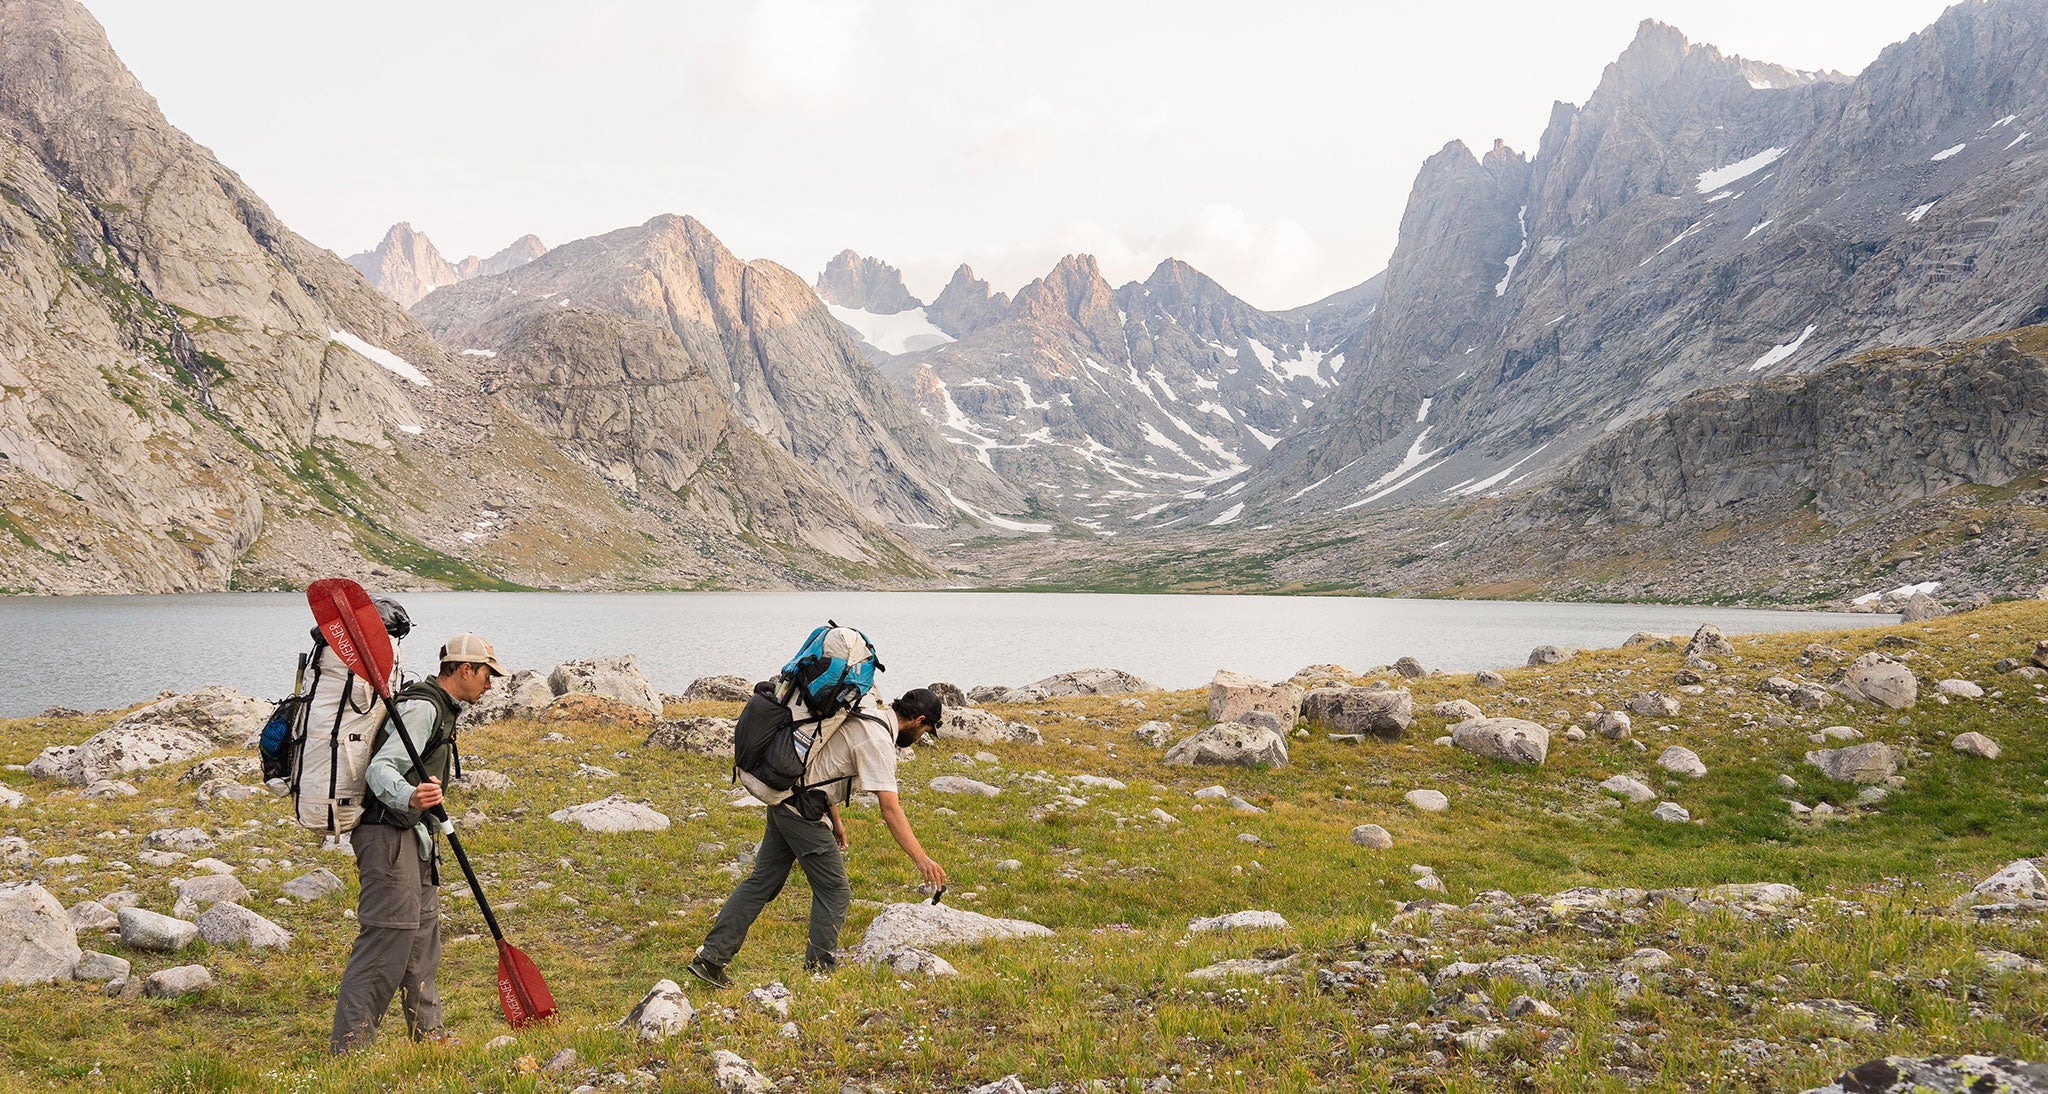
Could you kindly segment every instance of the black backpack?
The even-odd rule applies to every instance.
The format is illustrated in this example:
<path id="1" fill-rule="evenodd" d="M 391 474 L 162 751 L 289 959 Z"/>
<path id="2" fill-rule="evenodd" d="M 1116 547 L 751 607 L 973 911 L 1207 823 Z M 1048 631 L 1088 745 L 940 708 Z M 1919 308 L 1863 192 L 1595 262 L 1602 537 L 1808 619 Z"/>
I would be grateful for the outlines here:
<path id="1" fill-rule="evenodd" d="M 807 762 L 814 743 L 813 733 L 827 717 L 813 714 L 798 718 L 792 703 L 799 688 L 786 682 L 780 693 L 768 682 L 757 683 L 753 693 L 737 720 L 734 737 L 734 780 L 742 770 L 772 790 L 791 792 L 785 803 L 806 820 L 820 820 L 829 812 L 829 801 L 823 789 L 837 782 L 851 782 L 850 775 L 813 784 L 807 781 Z M 847 717 L 876 719 L 856 709 Z"/>

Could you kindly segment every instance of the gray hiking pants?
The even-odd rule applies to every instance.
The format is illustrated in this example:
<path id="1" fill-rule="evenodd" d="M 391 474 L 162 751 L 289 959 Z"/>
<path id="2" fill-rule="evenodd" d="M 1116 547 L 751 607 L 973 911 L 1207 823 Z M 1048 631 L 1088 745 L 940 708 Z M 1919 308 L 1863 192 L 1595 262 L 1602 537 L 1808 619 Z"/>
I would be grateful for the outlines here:
<path id="1" fill-rule="evenodd" d="M 435 976 L 441 953 L 440 918 L 433 866 L 421 857 L 415 832 L 380 824 L 363 824 L 351 834 L 360 876 L 358 916 L 359 931 L 341 980 L 331 1034 L 330 1053 L 339 1054 L 372 1044 L 394 994 L 401 994 L 408 1033 L 415 1041 L 441 1030 L 442 1012 Z"/>
<path id="2" fill-rule="evenodd" d="M 701 955 L 706 962 L 723 967 L 739 951 L 754 920 L 782 889 L 793 865 L 801 867 L 813 892 L 805 959 L 807 967 L 832 968 L 836 963 L 834 952 L 852 895 L 843 857 L 827 821 L 808 822 L 780 806 L 767 808 L 765 830 L 753 871 L 724 903 L 704 943 Z"/>

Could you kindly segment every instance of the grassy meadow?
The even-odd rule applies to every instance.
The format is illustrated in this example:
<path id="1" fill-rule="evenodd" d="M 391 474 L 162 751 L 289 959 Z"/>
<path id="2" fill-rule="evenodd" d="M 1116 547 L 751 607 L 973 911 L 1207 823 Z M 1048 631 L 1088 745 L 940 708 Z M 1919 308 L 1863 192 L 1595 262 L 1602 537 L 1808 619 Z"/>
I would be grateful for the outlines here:
<path id="1" fill-rule="evenodd" d="M 89 935 L 80 944 L 130 958 L 138 976 L 180 963 L 208 965 L 216 987 L 176 1002 L 106 996 L 86 982 L 0 989 L 0 1086 L 10 1089 L 504 1091 L 711 1089 L 711 1051 L 737 1051 L 785 1091 L 960 1091 L 1015 1073 L 1032 1089 L 1230 1091 L 1799 1091 L 1877 1055 L 1982 1052 L 2048 1060 L 2048 974 L 1988 969 L 1979 952 L 1997 949 L 2048 962 L 2048 925 L 2040 916 L 1981 921 L 1950 910 L 1952 900 L 2008 862 L 2048 851 L 2048 689 L 1990 666 L 2048 637 L 2048 603 L 2031 601 L 1885 629 L 1745 637 L 1674 718 L 1635 717 L 1636 740 L 1567 742 L 1559 731 L 1589 710 L 1671 685 L 1683 659 L 1675 646 L 1588 651 L 1554 667 L 1509 669 L 1505 691 L 1479 687 L 1468 672 L 1397 681 L 1414 691 L 1417 721 L 1401 742 L 1334 743 L 1319 731 L 1289 740 L 1289 764 L 1265 769 L 1167 767 L 1131 730 L 1156 718 L 1184 737 L 1209 721 L 1203 692 L 1069 699 L 993 710 L 1043 731 L 1043 745 L 940 741 L 901 766 L 906 809 L 926 849 L 951 872 L 950 905 L 1050 926 L 1051 939 L 941 949 L 960 975 L 917 983 L 859 964 L 815 981 L 800 966 L 808 899 L 800 873 L 756 925 L 723 993 L 710 991 L 682 971 L 761 831 L 760 811 L 736 807 L 725 761 L 644 747 L 644 727 L 506 721 L 464 735 L 465 766 L 508 774 L 511 790 L 451 794 L 451 810 L 488 815 L 463 835 L 509 937 L 538 963 L 560 1006 L 559 1019 L 501 1046 L 492 947 L 451 859 L 443 865 L 447 946 L 439 982 L 457 1046 L 411 1046 L 395 1008 L 376 1047 L 338 1062 L 324 1055 L 337 980 L 353 935 L 354 862 L 286 823 L 287 804 L 268 797 L 198 806 L 180 763 L 132 777 L 139 796 L 101 804 L 15 771 L 0 780 L 30 799 L 0 819 L 36 856 L 0 879 L 37 879 L 65 905 L 127 888 L 164 913 L 185 870 L 137 865 L 141 837 L 153 829 L 197 824 L 220 835 L 210 854 L 238 866 L 256 909 L 296 934 L 287 953 L 192 948 L 179 955 L 138 954 Z M 1490 889 L 1520 897 L 1582 886 L 1670 889 L 1734 882 L 1790 882 L 1806 899 L 1775 910 L 1693 909 L 1653 901 L 1627 914 L 1548 912 L 1536 901 L 1518 926 L 1478 910 L 1402 914 L 1402 903 L 1427 897 L 1462 907 Z M 1803 714 L 1755 689 L 1770 674 L 1822 680 L 1847 662 L 1798 663 L 1810 641 L 1861 654 L 1884 640 L 1915 669 L 1921 702 L 1905 713 L 1836 702 Z M 1603 974 L 1643 946 L 1672 956 L 1627 999 L 1603 982 L 1573 994 L 1495 980 L 1448 1004 L 1426 978 L 1447 964 L 1528 953 Z M 1810 732 L 1843 724 L 1902 750 L 1905 786 L 1871 810 L 1802 761 Z M 1453 698 L 1554 727 L 1544 767 L 1512 768 L 1432 743 L 1446 723 L 1429 706 Z M 841 943 L 850 948 L 882 904 L 917 899 L 916 876 L 869 806 L 848 810 L 854 907 Z M 674 821 L 666 832 L 596 835 L 548 820 L 548 812 L 615 793 L 646 801 Z M 699 1012 L 691 1027 L 664 1044 L 639 1043 L 616 1024 L 657 979 L 676 979 Z M 81 742 L 113 716 L 0 722 L 0 763 L 23 765 L 46 745 Z M 1665 823 L 1595 785 L 1631 773 L 1690 811 L 1695 823 Z M 348 891 L 314 904 L 276 904 L 279 885 L 318 864 L 343 877 Z M 1280 912 L 1291 930 L 1189 934 L 1189 919 L 1251 909 Z M 1186 973 L 1225 959 L 1286 956 L 1295 963 L 1273 976 L 1196 980 Z M 1877 1014 L 1876 1030 L 1848 1031 L 1788 1005 L 1840 998 Z M 792 990 L 793 1038 L 742 993 L 778 979 Z M 1667 776 L 1653 761 L 1671 743 L 1692 748 L 1710 769 L 1700 780 Z M 939 774 L 963 774 L 1003 788 L 993 799 L 926 789 Z M 1955 676 L 1982 684 L 1986 698 L 1936 702 L 1933 682 Z M 1985 761 L 1949 748 L 1967 730 L 1997 739 L 2004 755 Z M 1265 811 L 1246 814 L 1191 793 L 1218 783 Z M 1445 792 L 1448 812 L 1420 813 L 1401 799 L 1417 787 Z M 1525 991 L 1555 1006 L 1556 1016 L 1498 1014 Z M 1365 822 L 1392 833 L 1392 850 L 1371 850 L 1348 839 Z M 1795 820 L 1785 798 L 1842 809 L 1830 820 Z M 668 716 L 735 715 L 737 704 L 671 705 Z M 1484 1025 L 1509 1031 L 1481 1049 L 1450 1035 Z M 1423 892 L 1410 865 L 1430 866 L 1446 891 Z M 581 1060 L 557 1073 L 539 1068 L 565 1045 Z M 1074 785 L 1077 774 L 1115 777 L 1123 791 Z M 612 769 L 615 780 L 577 776 L 579 763 Z"/>

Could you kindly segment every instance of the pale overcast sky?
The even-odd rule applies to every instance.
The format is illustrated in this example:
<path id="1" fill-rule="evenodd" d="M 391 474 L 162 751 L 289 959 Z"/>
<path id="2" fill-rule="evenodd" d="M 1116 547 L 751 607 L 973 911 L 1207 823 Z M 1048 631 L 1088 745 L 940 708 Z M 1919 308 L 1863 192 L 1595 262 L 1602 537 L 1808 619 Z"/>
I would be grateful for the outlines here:
<path id="1" fill-rule="evenodd" d="M 1011 292 L 1072 251 L 1095 253 L 1112 283 L 1143 277 L 1164 256 L 1182 257 L 1258 307 L 1289 308 L 1361 281 L 1384 267 L 1416 167 L 1452 138 L 1482 152 L 1497 137 L 1531 154 L 1555 99 L 1582 103 L 1646 16 L 1731 53 L 1797 68 L 1854 71 L 1940 15 L 1939 0 L 1582 0 L 1576 4 L 1047 0 L 998 4 L 916 0 L 584 0 L 350 0 L 84 0 L 167 115 L 251 183 L 296 231 L 344 256 L 373 246 L 391 222 L 407 219 L 452 260 L 492 252 L 529 230 L 553 245 L 675 212 L 697 216 L 741 257 L 775 259 L 813 280 L 827 257 L 848 246 L 902 267 L 913 292 L 929 300 L 960 261 Z"/>

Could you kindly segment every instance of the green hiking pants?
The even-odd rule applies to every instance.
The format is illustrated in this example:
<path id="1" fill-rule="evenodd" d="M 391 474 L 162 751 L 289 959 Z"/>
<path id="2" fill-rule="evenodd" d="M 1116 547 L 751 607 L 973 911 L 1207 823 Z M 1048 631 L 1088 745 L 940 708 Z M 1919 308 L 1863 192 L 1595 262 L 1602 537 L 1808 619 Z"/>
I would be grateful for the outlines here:
<path id="1" fill-rule="evenodd" d="M 701 958 L 714 965 L 724 967 L 740 949 L 750 928 L 765 906 L 780 893 L 793 866 L 801 866 L 813 894 L 805 959 L 807 967 L 831 969 L 836 963 L 834 952 L 852 895 L 843 857 L 827 821 L 807 821 L 778 806 L 767 809 L 764 834 L 752 874 L 744 880 L 723 905 L 702 947 Z"/>

